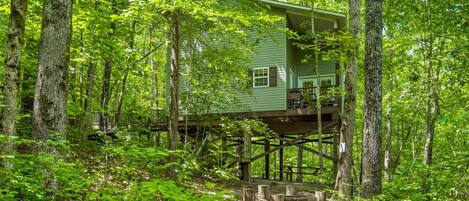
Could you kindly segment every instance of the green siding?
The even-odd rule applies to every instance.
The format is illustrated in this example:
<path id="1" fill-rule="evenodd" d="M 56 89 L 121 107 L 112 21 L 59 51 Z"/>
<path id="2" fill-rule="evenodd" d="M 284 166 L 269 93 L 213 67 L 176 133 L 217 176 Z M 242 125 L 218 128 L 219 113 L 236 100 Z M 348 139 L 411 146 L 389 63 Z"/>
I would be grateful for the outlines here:
<path id="1" fill-rule="evenodd" d="M 315 76 L 314 56 L 309 60 L 305 62 L 305 58 L 306 54 L 305 51 L 301 50 L 297 47 L 293 47 L 293 50 L 295 57 L 292 62 L 295 74 L 294 79 L 294 86 L 292 87 L 297 87 L 298 77 L 307 76 Z M 319 60 L 319 70 L 321 75 L 335 75 L 336 62 L 334 61 L 327 61 L 320 59 Z"/>
<path id="2" fill-rule="evenodd" d="M 284 32 L 272 33 L 272 37 L 267 37 L 257 34 L 253 34 L 252 40 L 260 39 L 261 40 L 255 51 L 256 55 L 252 59 L 252 68 L 276 66 L 278 67 L 277 74 L 277 87 L 253 88 L 252 90 L 252 94 L 240 94 L 241 103 L 253 111 L 261 111 L 286 110 L 287 69 L 286 66 L 286 33 Z M 285 12 L 283 10 L 273 9 L 272 12 L 274 15 L 285 16 Z M 284 21 L 278 25 L 283 28 L 286 28 L 286 23 Z M 237 109 L 237 111 L 242 111 L 242 109 Z"/>

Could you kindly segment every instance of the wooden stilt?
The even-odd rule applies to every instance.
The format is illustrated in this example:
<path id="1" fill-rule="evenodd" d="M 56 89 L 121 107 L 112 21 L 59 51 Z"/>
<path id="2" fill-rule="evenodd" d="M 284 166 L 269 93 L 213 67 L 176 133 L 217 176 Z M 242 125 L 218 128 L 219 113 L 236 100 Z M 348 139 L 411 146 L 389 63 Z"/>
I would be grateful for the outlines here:
<path id="1" fill-rule="evenodd" d="M 283 163 L 283 146 L 279 151 L 279 170 L 280 174 L 279 177 L 282 182 L 283 180 L 283 174 L 284 170 Z M 283 139 L 280 139 L 280 145 L 281 147 L 284 143 Z"/>
<path id="2" fill-rule="evenodd" d="M 334 158 L 338 159 L 338 134 L 334 132 L 333 137 L 332 154 L 331 154 Z M 333 165 L 332 168 L 333 178 L 337 178 L 336 177 L 338 170 L 337 165 L 338 161 L 332 161 Z"/>
<path id="3" fill-rule="evenodd" d="M 245 130 L 243 130 L 243 141 L 241 153 L 240 155 L 241 157 L 240 163 L 241 169 L 242 180 L 247 181 L 251 181 L 251 144 L 252 146 L 251 140 L 251 136 L 249 132 Z"/>
<path id="4" fill-rule="evenodd" d="M 274 160 L 274 165 L 273 168 L 274 166 L 273 174 L 274 178 L 272 179 L 276 180 L 277 178 L 277 154 L 276 153 L 272 156 L 274 156 L 273 162 Z"/>
<path id="5" fill-rule="evenodd" d="M 297 160 L 297 182 L 302 182 L 302 174 L 303 158 L 303 145 L 304 144 L 300 143 L 296 146 L 298 147 Z"/>
<path id="6" fill-rule="evenodd" d="M 265 179 L 270 179 L 270 159 L 269 161 L 270 157 L 269 158 L 270 154 L 267 154 L 265 157 Z M 265 139 L 264 150 L 266 153 L 270 151 L 270 143 L 269 139 Z"/>

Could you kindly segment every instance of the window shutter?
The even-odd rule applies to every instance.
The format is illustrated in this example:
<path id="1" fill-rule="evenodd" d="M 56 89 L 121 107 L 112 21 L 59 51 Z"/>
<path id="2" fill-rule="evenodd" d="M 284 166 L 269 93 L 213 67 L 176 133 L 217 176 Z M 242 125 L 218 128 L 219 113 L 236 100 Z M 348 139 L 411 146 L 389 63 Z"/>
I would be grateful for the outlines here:
<path id="1" fill-rule="evenodd" d="M 248 83 L 247 89 L 248 88 L 253 88 L 253 71 L 252 69 L 248 69 L 248 77 L 249 79 L 247 83 Z"/>
<path id="2" fill-rule="evenodd" d="M 270 67 L 269 70 L 269 87 L 276 87 L 277 85 L 277 68 L 275 65 L 274 67 Z"/>

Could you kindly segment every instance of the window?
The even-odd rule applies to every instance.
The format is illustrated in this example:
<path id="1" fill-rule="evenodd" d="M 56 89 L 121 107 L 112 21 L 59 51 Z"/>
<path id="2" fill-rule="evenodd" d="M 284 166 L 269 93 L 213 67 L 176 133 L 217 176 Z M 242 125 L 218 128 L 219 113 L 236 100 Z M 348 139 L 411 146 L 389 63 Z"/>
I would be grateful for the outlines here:
<path id="1" fill-rule="evenodd" d="M 269 68 L 255 68 L 253 71 L 253 86 L 254 88 L 259 87 L 268 87 L 269 85 Z"/>
<path id="2" fill-rule="evenodd" d="M 321 87 L 329 87 L 333 86 L 333 82 L 334 78 L 332 77 L 321 77 Z"/>

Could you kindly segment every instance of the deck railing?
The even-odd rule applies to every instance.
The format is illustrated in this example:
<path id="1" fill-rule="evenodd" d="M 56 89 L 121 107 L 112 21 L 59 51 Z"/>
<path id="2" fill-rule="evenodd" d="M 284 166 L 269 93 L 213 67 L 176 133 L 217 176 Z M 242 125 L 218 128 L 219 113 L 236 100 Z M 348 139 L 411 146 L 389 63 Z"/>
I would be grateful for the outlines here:
<path id="1" fill-rule="evenodd" d="M 287 89 L 287 109 L 295 109 L 312 108 L 316 107 L 317 95 L 317 87 L 310 87 L 306 88 L 295 88 Z M 322 86 L 321 89 L 321 106 L 329 106 L 337 104 L 337 100 L 336 93 L 332 92 L 335 86 Z"/>

